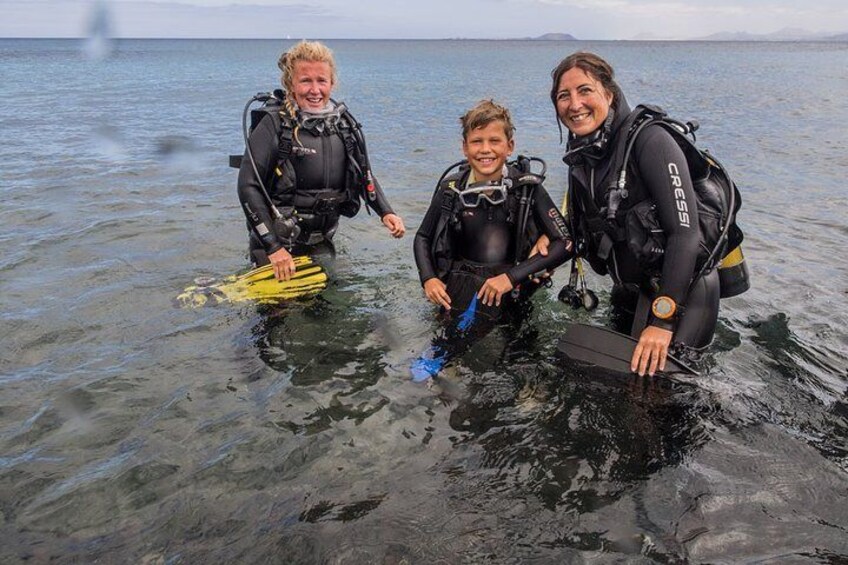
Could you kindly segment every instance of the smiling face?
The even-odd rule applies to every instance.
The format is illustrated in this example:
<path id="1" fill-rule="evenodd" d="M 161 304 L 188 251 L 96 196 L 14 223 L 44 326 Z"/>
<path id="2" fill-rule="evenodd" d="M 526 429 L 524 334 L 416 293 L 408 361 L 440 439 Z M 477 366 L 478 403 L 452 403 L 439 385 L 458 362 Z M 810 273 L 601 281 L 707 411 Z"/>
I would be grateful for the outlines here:
<path id="1" fill-rule="evenodd" d="M 476 181 L 483 181 L 500 180 L 502 176 L 502 170 L 504 165 L 514 149 L 514 140 L 507 136 L 504 122 L 495 119 L 484 126 L 470 130 L 463 140 L 462 147 L 465 156 L 474 172 Z"/>
<path id="2" fill-rule="evenodd" d="M 579 67 L 573 67 L 563 74 L 559 82 L 555 97 L 555 103 L 558 116 L 561 122 L 576 136 L 583 136 L 593 132 L 601 126 L 608 115 L 613 99 L 613 94 L 606 90 L 600 82 Z"/>
<path id="3" fill-rule="evenodd" d="M 318 112 L 325 108 L 330 99 L 330 94 L 334 86 L 332 69 L 329 63 L 321 61 L 295 61 L 293 70 L 291 90 L 297 105 L 300 109 L 310 112 Z"/>

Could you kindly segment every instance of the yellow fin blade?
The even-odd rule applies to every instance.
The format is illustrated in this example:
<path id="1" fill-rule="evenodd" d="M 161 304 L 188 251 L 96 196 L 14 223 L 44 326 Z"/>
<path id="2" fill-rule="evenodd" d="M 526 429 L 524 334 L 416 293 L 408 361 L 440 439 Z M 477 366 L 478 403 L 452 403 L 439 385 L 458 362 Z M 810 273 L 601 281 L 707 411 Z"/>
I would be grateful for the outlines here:
<path id="1" fill-rule="evenodd" d="M 238 302 L 252 300 L 262 303 L 276 302 L 314 295 L 326 288 L 328 277 L 321 267 L 308 256 L 294 256 L 296 271 L 289 281 L 279 281 L 274 276 L 272 267 L 268 265 L 254 269 L 241 275 L 231 275 L 218 280 L 202 280 L 196 284 L 188 286 L 176 299 L 179 304 L 185 307 L 200 307 L 208 303 L 217 304 L 223 302 Z"/>

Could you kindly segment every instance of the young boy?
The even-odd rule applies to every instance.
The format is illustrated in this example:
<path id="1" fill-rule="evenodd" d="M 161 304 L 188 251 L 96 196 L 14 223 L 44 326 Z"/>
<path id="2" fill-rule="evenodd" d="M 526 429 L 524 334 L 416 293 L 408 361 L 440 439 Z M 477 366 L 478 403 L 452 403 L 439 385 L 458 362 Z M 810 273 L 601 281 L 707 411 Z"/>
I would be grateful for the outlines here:
<path id="1" fill-rule="evenodd" d="M 563 218 L 542 185 L 543 177 L 530 171 L 530 159 L 520 158 L 512 163 L 507 161 L 514 149 L 514 127 L 508 110 L 489 99 L 478 103 L 460 119 L 463 134 L 462 149 L 466 159 L 452 175 L 453 167 L 442 176 L 429 208 L 415 237 L 414 252 L 420 278 L 427 298 L 447 311 L 464 312 L 475 295 L 479 298 L 478 312 L 496 320 L 515 297 L 513 290 L 520 287 L 520 295 L 529 294 L 533 274 L 557 267 L 569 257 L 572 246 Z M 527 257 L 532 244 L 543 233 L 552 240 L 547 256 L 538 255 Z"/>

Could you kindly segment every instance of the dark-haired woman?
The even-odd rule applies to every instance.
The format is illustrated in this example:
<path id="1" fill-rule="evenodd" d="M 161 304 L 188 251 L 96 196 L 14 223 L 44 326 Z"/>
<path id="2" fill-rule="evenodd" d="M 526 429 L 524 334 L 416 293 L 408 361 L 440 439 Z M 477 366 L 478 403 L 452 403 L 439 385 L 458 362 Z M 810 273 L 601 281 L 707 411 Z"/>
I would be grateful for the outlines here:
<path id="1" fill-rule="evenodd" d="M 552 72 L 551 98 L 560 124 L 568 129 L 568 148 L 564 160 L 569 166 L 569 192 L 567 218 L 580 253 L 599 274 L 609 274 L 613 280 L 612 298 L 614 319 L 619 321 L 617 328 L 639 339 L 631 361 L 631 369 L 643 376 L 663 369 L 671 346 L 705 347 L 710 343 L 716 326 L 719 306 L 719 282 L 715 268 L 689 288 L 695 275 L 699 246 L 699 229 L 697 202 L 685 156 L 672 135 L 661 126 L 649 125 L 637 137 L 628 167 L 630 179 L 627 196 L 619 200 L 615 220 L 607 220 L 610 190 L 618 172 L 613 161 L 613 150 L 621 136 L 628 135 L 622 126 L 631 111 L 608 63 L 594 53 L 577 52 L 564 59 Z M 639 204 L 644 211 L 646 202 L 665 235 L 666 244 L 659 263 L 649 270 L 624 236 L 628 213 Z M 685 217 L 679 213 L 684 206 L 689 214 Z M 620 320 L 633 321 L 625 328 Z"/>

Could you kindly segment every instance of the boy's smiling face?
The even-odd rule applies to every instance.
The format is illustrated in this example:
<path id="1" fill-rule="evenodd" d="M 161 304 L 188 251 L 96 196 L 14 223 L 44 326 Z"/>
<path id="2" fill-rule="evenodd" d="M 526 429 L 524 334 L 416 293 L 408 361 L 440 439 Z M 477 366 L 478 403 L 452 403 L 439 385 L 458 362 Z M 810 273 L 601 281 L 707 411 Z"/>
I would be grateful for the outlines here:
<path id="1" fill-rule="evenodd" d="M 502 176 L 502 170 L 504 165 L 514 149 L 514 140 L 507 137 L 503 121 L 495 120 L 485 126 L 471 130 L 464 139 L 462 145 L 463 152 L 471 168 L 474 172 L 476 181 L 483 181 L 500 180 Z"/>

